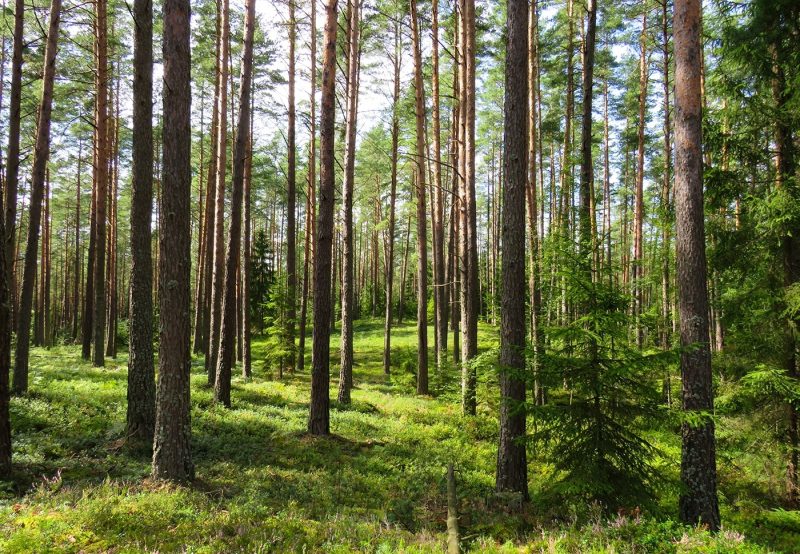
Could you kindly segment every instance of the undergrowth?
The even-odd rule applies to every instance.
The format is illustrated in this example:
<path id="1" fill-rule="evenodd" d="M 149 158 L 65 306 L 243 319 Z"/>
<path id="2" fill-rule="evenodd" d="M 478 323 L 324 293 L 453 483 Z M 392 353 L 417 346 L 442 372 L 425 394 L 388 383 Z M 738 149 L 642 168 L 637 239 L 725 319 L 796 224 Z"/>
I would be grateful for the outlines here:
<path id="1" fill-rule="evenodd" d="M 81 360 L 78 346 L 32 350 L 31 394 L 12 400 L 15 480 L 0 483 L 0 552 L 443 552 L 446 516 L 444 470 L 450 461 L 456 466 L 463 549 L 478 552 L 800 552 L 800 514 L 780 509 L 771 478 L 782 469 L 767 452 L 733 436 L 759 433 L 748 419 L 731 415 L 720 419 L 720 489 L 725 529 L 716 535 L 675 524 L 679 446 L 677 434 L 661 427 L 647 436 L 672 463 L 659 466 L 668 483 L 659 493 L 659 505 L 646 513 L 633 506 L 609 518 L 593 505 L 553 504 L 544 493 L 554 470 L 533 456 L 537 444 L 530 444 L 532 502 L 517 510 L 493 492 L 497 436 L 497 387 L 492 373 L 480 373 L 478 416 L 465 419 L 460 413 L 458 369 L 451 364 L 431 372 L 431 397 L 415 396 L 416 329 L 412 322 L 393 330 L 393 375 L 385 377 L 382 370 L 382 321 L 356 322 L 353 404 L 332 404 L 332 438 L 313 438 L 305 434 L 309 373 L 287 374 L 279 381 L 274 369 L 261 363 L 265 341 L 253 342 L 253 379 L 234 378 L 230 411 L 213 405 L 200 358 L 194 361 L 192 380 L 192 445 L 198 480 L 189 488 L 151 482 L 149 453 L 130 449 L 122 440 L 125 412 L 126 360 L 123 353 L 100 370 Z M 496 345 L 494 330 L 482 327 L 480 344 L 488 350 Z"/>

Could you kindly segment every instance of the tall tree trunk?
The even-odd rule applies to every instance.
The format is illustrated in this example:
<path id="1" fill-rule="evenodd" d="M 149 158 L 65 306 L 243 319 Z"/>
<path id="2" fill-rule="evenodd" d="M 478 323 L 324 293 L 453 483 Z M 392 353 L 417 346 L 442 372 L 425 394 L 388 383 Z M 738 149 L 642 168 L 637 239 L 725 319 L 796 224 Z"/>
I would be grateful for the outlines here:
<path id="1" fill-rule="evenodd" d="M 777 41 L 771 45 L 773 60 L 772 94 L 776 112 L 774 136 L 776 173 L 775 184 L 776 188 L 783 191 L 794 204 L 798 201 L 798 186 L 793 178 L 796 171 L 796 149 L 794 133 L 792 126 L 792 108 L 790 108 L 790 90 L 787 86 L 784 66 L 787 62 L 784 48 Z M 799 417 L 797 408 L 789 402 L 788 408 L 788 434 L 789 458 L 787 466 L 787 499 L 792 506 L 796 506 L 800 500 L 800 489 L 798 483 L 799 460 L 800 456 Z M 800 281 L 800 240 L 796 227 L 788 231 L 780 238 L 781 254 L 784 272 L 784 286 L 788 288 Z M 795 381 L 798 377 L 798 348 L 797 335 L 799 323 L 797 316 L 787 317 L 785 363 L 788 376 Z"/>
<path id="2" fill-rule="evenodd" d="M 310 118 L 310 135 L 306 208 L 303 290 L 302 292 L 297 364 L 297 371 L 303 371 L 305 364 L 305 345 L 310 284 L 310 278 L 314 275 L 313 262 L 314 258 L 313 249 L 316 243 L 314 229 L 315 225 L 316 169 L 316 83 L 317 79 L 316 50 L 316 0 L 310 0 L 311 8 L 311 34 L 310 45 L 311 67 Z"/>
<path id="3" fill-rule="evenodd" d="M 136 441 L 152 444 L 155 419 L 155 380 L 153 351 L 152 244 L 151 223 L 153 203 L 153 134 L 152 122 L 153 84 L 153 9 L 151 0 L 135 0 L 133 8 L 134 12 L 133 111 L 133 134 L 130 230 L 131 265 L 129 331 L 129 341 L 126 435 Z"/>
<path id="4" fill-rule="evenodd" d="M 56 56 L 61 10 L 61 0 L 52 0 L 44 59 L 42 81 L 42 94 L 39 106 L 33 164 L 31 172 L 31 195 L 29 212 L 28 227 L 17 335 L 17 344 L 13 377 L 13 393 L 24 394 L 28 389 L 28 374 L 31 312 L 37 269 L 37 254 L 45 180 L 45 174 L 50 152 L 50 131 Z"/>
<path id="5" fill-rule="evenodd" d="M 394 50 L 392 58 L 392 62 L 394 73 L 393 84 L 392 107 L 391 138 L 392 143 L 388 225 L 387 234 L 386 279 L 385 296 L 384 335 L 383 364 L 384 374 L 389 375 L 391 366 L 391 341 L 393 285 L 394 281 L 394 249 L 395 243 L 396 209 L 398 162 L 399 128 L 399 116 L 398 107 L 400 95 L 400 76 L 402 57 L 402 42 L 399 20 L 395 19 L 394 28 Z"/>
<path id="6" fill-rule="evenodd" d="M 242 61 L 239 109 L 233 163 L 231 206 L 231 215 L 228 233 L 228 242 L 225 263 L 225 276 L 221 309 L 222 315 L 214 392 L 214 400 L 227 407 L 231 406 L 230 392 L 234 342 L 236 334 L 236 300 L 237 272 L 241 243 L 241 223 L 244 179 L 250 118 L 253 54 L 253 40 L 255 21 L 255 0 L 247 0 L 245 23 L 245 40 Z"/>
<path id="7" fill-rule="evenodd" d="M 427 322 L 427 244 L 426 187 L 425 181 L 426 167 L 425 136 L 425 108 L 422 60 L 420 39 L 421 40 L 416 0 L 410 0 L 411 27 L 414 55 L 414 64 L 416 139 L 416 173 L 415 177 L 417 216 L 417 249 L 418 265 L 417 288 L 417 325 L 418 341 L 417 394 L 428 394 L 428 355 Z"/>
<path id="8" fill-rule="evenodd" d="M 572 164 L 571 160 L 572 152 L 572 121 L 574 114 L 574 36 L 575 32 L 574 25 L 574 0 L 567 0 L 568 35 L 567 40 L 567 73 L 565 115 L 564 137 L 560 181 L 560 207 L 557 218 L 559 230 L 564 238 L 568 236 L 570 210 L 572 194 Z"/>
<path id="9" fill-rule="evenodd" d="M 529 220 L 528 231 L 530 262 L 529 282 L 531 309 L 530 315 L 531 339 L 533 350 L 533 386 L 534 401 L 540 404 L 543 399 L 543 391 L 541 386 L 540 369 L 541 348 L 543 343 L 541 282 L 539 255 L 539 245 L 540 237 L 537 231 L 538 206 L 537 189 L 537 167 L 538 123 L 537 115 L 538 81 L 538 0 L 534 0 L 529 11 L 528 34 L 528 64 L 527 68 L 528 88 L 528 184 L 526 188 Z"/>
<path id="10" fill-rule="evenodd" d="M 52 255 L 51 249 L 52 221 L 50 201 L 51 196 L 50 175 L 49 167 L 46 171 L 44 206 L 43 235 L 44 233 L 42 264 L 43 275 L 42 284 L 43 295 L 42 302 L 42 346 L 49 348 L 51 344 L 50 336 L 52 323 L 51 302 Z"/>
<path id="11" fill-rule="evenodd" d="M 609 120 L 609 104 L 608 77 L 604 76 L 603 98 L 604 108 L 604 132 L 603 155 L 603 200 L 604 204 L 603 223 L 603 233 L 605 244 L 605 269 L 608 274 L 609 285 L 613 284 L 611 226 L 611 198 L 610 175 L 610 143 Z"/>
<path id="12" fill-rule="evenodd" d="M 287 271 L 286 275 L 287 291 L 286 303 L 287 307 L 286 328 L 286 335 L 288 358 L 284 364 L 291 372 L 295 366 L 296 284 L 296 151 L 295 124 L 296 120 L 295 97 L 295 53 L 296 35 L 295 0 L 289 0 L 289 73 L 288 92 L 289 98 L 287 143 L 288 141 L 287 208 L 287 234 L 286 238 L 287 252 Z"/>
<path id="13" fill-rule="evenodd" d="M 10 391 L 9 382 L 11 366 L 12 331 L 11 308 L 9 285 L 10 267 L 6 259 L 8 251 L 6 247 L 7 233 L 4 221 L 4 195 L 0 193 L 0 478 L 7 478 L 11 475 L 12 449 L 10 412 Z"/>
<path id="14" fill-rule="evenodd" d="M 629 185 L 630 163 L 630 147 L 625 143 L 623 161 L 622 192 L 621 207 L 622 212 L 621 223 L 621 265 L 620 270 L 621 276 L 620 280 L 624 288 L 630 283 L 630 254 L 629 231 L 629 216 L 630 192 Z M 626 120 L 625 128 L 627 133 L 629 130 L 629 120 Z"/>
<path id="15" fill-rule="evenodd" d="M 378 292 L 381 285 L 380 280 L 380 253 L 378 231 L 373 227 L 371 232 L 372 238 L 372 266 L 371 270 L 372 274 L 371 278 L 372 282 L 371 291 L 371 317 L 377 317 L 378 301 Z M 374 212 L 375 216 L 375 221 L 382 221 L 382 210 L 380 204 L 380 198 L 377 194 L 374 200 L 375 204 Z M 376 188 L 380 187 L 380 176 L 376 174 Z"/>
<path id="16" fill-rule="evenodd" d="M 405 239 L 405 243 L 403 259 L 401 267 L 401 282 L 399 299 L 398 304 L 398 324 L 402 323 L 403 318 L 405 314 L 405 306 L 406 280 L 408 264 L 408 258 L 410 246 L 410 241 L 411 217 L 409 213 L 407 221 Z"/>
<path id="17" fill-rule="evenodd" d="M 330 434 L 329 391 L 331 288 L 331 256 L 333 237 L 333 225 L 335 185 L 334 163 L 336 41 L 337 29 L 337 0 L 328 0 L 325 10 L 326 16 L 324 44 L 320 132 L 321 141 L 320 160 L 320 183 L 314 268 L 314 318 L 312 364 L 311 395 L 308 429 L 312 435 L 326 435 Z"/>
<path id="18" fill-rule="evenodd" d="M 594 177 L 592 154 L 592 112 L 596 25 L 596 9 L 594 0 L 587 0 L 587 27 L 583 52 L 583 106 L 581 140 L 580 208 L 579 212 L 580 226 L 580 263 L 584 265 L 591 277 L 593 255 L 592 248 L 594 240 L 593 233 L 594 226 L 592 220 L 592 184 Z"/>
<path id="19" fill-rule="evenodd" d="M 358 108 L 360 49 L 360 0 L 352 0 L 350 10 L 348 46 L 348 81 L 346 115 L 344 175 L 342 201 L 343 246 L 342 258 L 343 266 L 341 300 L 341 319 L 340 368 L 338 394 L 338 401 L 342 403 L 350 403 L 350 394 L 352 386 L 354 297 L 353 214 L 353 199 L 355 160 L 357 112 Z"/>
<path id="20" fill-rule="evenodd" d="M 668 1 L 664 0 L 662 8 L 662 39 L 664 114 L 663 130 L 664 136 L 664 157 L 665 163 L 661 194 L 661 216 L 662 220 L 661 231 L 662 252 L 661 257 L 661 306 L 662 332 L 661 341 L 663 350 L 669 349 L 671 340 L 670 336 L 671 326 L 670 293 L 670 252 L 671 238 L 670 234 L 671 218 L 671 205 L 670 194 L 672 178 L 671 109 L 670 97 L 671 93 L 670 70 L 670 47 Z"/>
<path id="21" fill-rule="evenodd" d="M 253 99 L 255 95 L 251 93 L 250 119 L 248 131 L 248 139 L 245 165 L 244 184 L 243 228 L 244 234 L 242 244 L 242 250 L 241 302 L 242 318 L 241 322 L 242 344 L 242 376 L 248 379 L 251 375 L 251 363 L 252 359 L 251 344 L 251 307 L 250 282 L 252 273 L 251 266 L 251 225 L 252 153 L 253 136 L 254 104 Z"/>
<path id="22" fill-rule="evenodd" d="M 705 414 L 713 413 L 711 359 L 708 341 L 708 302 L 704 226 L 702 166 L 702 109 L 700 89 L 701 48 L 700 43 L 701 0 L 674 0 L 674 46 L 676 63 L 675 112 L 675 185 L 677 278 L 681 343 L 681 363 L 683 394 L 682 405 L 684 411 Z M 708 415 L 702 415 L 703 421 L 699 424 L 682 423 L 682 445 L 681 478 L 684 487 L 679 500 L 680 519 L 688 525 L 703 524 L 715 531 L 720 527 L 720 520 L 717 496 L 714 422 Z"/>
<path id="23" fill-rule="evenodd" d="M 48 211 L 49 207 L 49 169 L 46 168 L 45 172 L 44 191 L 42 202 L 42 221 L 40 225 L 41 243 L 39 256 L 38 285 L 37 296 L 34 306 L 34 329 L 33 346 L 44 346 L 44 331 L 46 315 L 45 310 L 45 286 L 47 271 L 47 245 L 49 226 L 49 215 Z"/>
<path id="24" fill-rule="evenodd" d="M 7 55 L 6 42 L 8 25 L 5 25 L 0 35 L 0 82 L 6 84 L 6 65 Z M 2 152 L 0 152 L 0 181 L 5 183 L 5 164 L 3 164 Z M 4 99 L 5 85 L 0 88 L 0 113 L 3 113 L 5 108 Z M 10 12 L 7 6 L 6 0 L 2 0 L 0 7 L 5 15 Z M 5 209 L 0 210 L 0 219 L 5 220 Z M 3 241 L 0 246 L 5 249 L 6 245 Z M 4 194 L 4 190 L 1 190 L 0 195 Z M 13 42 L 13 32 L 12 30 L 12 44 Z M 4 202 L 1 198 L 0 202 Z"/>
<path id="25" fill-rule="evenodd" d="M 461 112 L 460 123 L 462 138 L 462 154 L 459 158 L 462 176 L 461 186 L 460 245 L 462 353 L 461 358 L 463 364 L 462 379 L 462 407 L 465 414 L 474 415 L 476 411 L 476 371 L 470 362 L 477 354 L 477 320 L 480 306 L 477 243 L 477 217 L 475 195 L 475 7 L 474 0 L 463 0 L 461 23 L 461 56 L 463 60 L 460 77 L 461 85 L 461 92 L 459 104 Z"/>
<path id="26" fill-rule="evenodd" d="M 72 293 L 73 299 L 72 324 L 72 343 L 76 342 L 78 337 L 78 329 L 80 305 L 79 293 L 81 278 L 81 260 L 82 258 L 80 246 L 81 194 L 81 181 L 83 146 L 83 141 L 79 139 L 76 182 L 74 244 L 75 252 L 73 289 Z"/>
<path id="27" fill-rule="evenodd" d="M 120 80 L 118 77 L 115 81 L 115 92 L 113 101 L 115 116 L 109 119 L 110 126 L 114 126 L 110 131 L 113 138 L 110 142 L 113 146 L 110 158 L 112 173 L 109 194 L 109 208 L 110 212 L 109 219 L 110 224 L 108 246 L 107 295 L 108 301 L 106 343 L 106 357 L 116 358 L 117 348 L 118 292 L 117 288 L 118 274 L 118 200 L 119 174 L 119 133 L 120 111 L 119 92 Z"/>
<path id="28" fill-rule="evenodd" d="M 82 358 L 86 360 L 90 360 L 91 352 L 94 308 L 94 270 L 96 243 L 96 189 L 92 185 L 90 208 L 90 227 L 86 269 L 83 318 L 82 323 Z M 93 148 L 93 177 L 97 161 L 96 148 Z"/>
<path id="29" fill-rule="evenodd" d="M 452 93 L 453 99 L 450 134 L 450 164 L 452 168 L 450 218 L 450 228 L 448 264 L 448 274 L 450 283 L 451 323 L 451 329 L 453 333 L 453 358 L 455 363 L 460 363 L 460 318 L 461 308 L 460 301 L 461 295 L 460 274 L 460 219 L 461 215 L 460 200 L 462 176 L 460 163 L 462 146 L 460 95 L 461 86 L 460 75 L 463 55 L 460 48 L 459 16 L 457 12 L 454 17 L 456 29 L 453 34 L 453 41 L 452 48 L 454 55 L 453 66 Z"/>
<path id="30" fill-rule="evenodd" d="M 213 262 L 209 341 L 208 354 L 205 359 L 209 386 L 214 386 L 217 367 L 217 356 L 220 344 L 220 329 L 222 325 L 222 301 L 225 266 L 225 258 L 224 233 L 226 173 L 227 167 L 227 100 L 230 39 L 229 4 L 228 0 L 221 0 L 221 6 L 219 62 L 220 69 L 218 74 L 219 89 L 217 143 L 216 149 L 215 204 Z"/>
<path id="31" fill-rule="evenodd" d="M 93 304 L 93 353 L 92 362 L 95 367 L 104 367 L 106 308 L 106 257 L 107 213 L 109 173 L 108 92 L 108 56 L 107 19 L 108 5 L 107 0 L 97 0 L 95 4 L 95 44 L 96 78 L 95 134 L 97 157 L 94 186 L 96 190 L 95 207 L 95 256 L 93 272 L 94 295 Z"/>
<path id="32" fill-rule="evenodd" d="M 525 197 L 528 179 L 529 107 L 528 84 L 528 0 L 508 0 L 504 118 L 504 144 L 503 159 L 504 171 L 502 240 L 503 244 L 501 308 L 500 391 L 500 432 L 497 463 L 496 487 L 498 491 L 512 491 L 520 493 L 524 499 L 528 499 L 527 468 L 525 433 L 526 426 L 525 333 Z"/>
<path id="33" fill-rule="evenodd" d="M 634 247 L 632 265 L 632 282 L 634 293 L 634 313 L 636 320 L 636 327 L 635 331 L 636 343 L 639 348 L 643 347 L 644 333 L 640 319 L 643 309 L 644 270 L 643 249 L 644 193 L 643 189 L 644 175 L 646 109 L 648 80 L 647 24 L 647 10 L 645 5 L 642 16 L 642 27 L 640 36 L 639 95 L 639 105 L 637 143 L 637 163 L 635 187 L 634 228 Z"/>
<path id="34" fill-rule="evenodd" d="M 158 382 L 152 472 L 154 478 L 180 482 L 191 481 L 195 477 L 190 448 L 191 427 L 190 420 L 190 324 L 189 318 L 191 261 L 190 206 L 191 201 L 190 52 L 190 0 L 163 0 L 164 31 L 163 36 L 164 83 L 163 92 L 163 186 L 159 233 L 159 327 Z"/>
<path id="35" fill-rule="evenodd" d="M 332 333 L 336 328 L 336 317 L 337 285 L 341 286 L 341 254 L 340 233 L 339 229 L 334 228 L 333 234 L 332 253 L 332 270 L 331 293 L 331 308 L 330 312 L 331 322 L 331 327 Z"/>
<path id="36" fill-rule="evenodd" d="M 203 262 L 202 288 L 203 294 L 198 296 L 199 300 L 195 308 L 198 312 L 199 328 L 195 327 L 194 346 L 195 353 L 204 353 L 206 357 L 206 371 L 210 362 L 210 336 L 214 256 L 214 242 L 216 235 L 215 229 L 216 181 L 218 154 L 218 135 L 220 122 L 219 109 L 220 82 L 219 78 L 220 68 L 220 48 L 221 22 L 220 3 L 217 3 L 217 29 L 215 55 L 215 85 L 212 106 L 212 117 L 210 133 L 210 149 L 206 183 L 202 252 Z"/>
<path id="37" fill-rule="evenodd" d="M 8 274 L 9 300 L 12 304 L 10 314 L 14 323 L 18 315 L 16 295 L 15 268 L 16 251 L 15 247 L 17 198 L 19 177 L 20 145 L 21 105 L 22 74 L 24 39 L 24 13 L 25 7 L 24 0 L 15 0 L 13 41 L 9 109 L 8 148 L 6 154 L 7 165 L 5 179 L 5 223 L 6 231 L 3 246 L 6 250 L 5 260 Z"/>
<path id="38" fill-rule="evenodd" d="M 203 287 L 205 270 L 204 248 L 208 231 L 207 220 L 204 216 L 206 212 L 208 196 L 208 186 L 204 191 L 205 147 L 205 86 L 200 88 L 200 123 L 198 185 L 198 245 L 195 287 L 193 325 L 193 337 L 192 341 L 194 354 L 202 352 L 203 314 L 202 306 L 205 292 Z"/>
<path id="39" fill-rule="evenodd" d="M 436 355 L 437 367 L 441 367 L 447 352 L 448 316 L 445 274 L 444 233 L 444 197 L 442 181 L 440 95 L 439 68 L 439 0 L 433 0 L 432 5 L 432 77 L 431 75 L 433 102 L 432 112 L 433 140 L 433 230 L 434 288 L 436 339 L 437 350 Z"/>
<path id="40" fill-rule="evenodd" d="M 453 358 L 455 363 L 460 363 L 460 306 L 459 302 L 460 296 L 460 281 L 457 277 L 459 256 L 458 255 L 459 219 L 458 199 L 456 195 L 458 190 L 457 183 L 453 183 L 453 191 L 454 197 L 451 204 L 451 219 L 449 244 L 449 258 L 448 263 L 450 280 L 452 284 L 450 292 L 451 310 L 451 329 L 453 333 Z M 454 146 L 452 159 L 454 163 L 454 167 L 458 167 L 458 162 L 457 157 L 458 147 Z M 454 171 L 454 177 L 457 181 L 457 171 Z"/>

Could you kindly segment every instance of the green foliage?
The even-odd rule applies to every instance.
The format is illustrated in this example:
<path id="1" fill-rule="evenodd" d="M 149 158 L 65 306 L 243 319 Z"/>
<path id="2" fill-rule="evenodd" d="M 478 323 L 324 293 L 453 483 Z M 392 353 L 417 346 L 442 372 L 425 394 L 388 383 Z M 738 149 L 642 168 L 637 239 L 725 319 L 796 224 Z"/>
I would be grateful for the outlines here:
<path id="1" fill-rule="evenodd" d="M 665 415 L 660 407 L 661 396 L 657 385 L 667 363 L 674 360 L 674 352 L 643 353 L 630 344 L 627 335 L 636 322 L 626 314 L 630 301 L 626 295 L 603 280 L 594 280 L 574 254 L 564 251 L 561 276 L 566 286 L 566 301 L 575 307 L 579 315 L 567 324 L 545 330 L 550 342 L 541 359 L 541 373 L 546 384 L 553 388 L 549 402 L 533 408 L 536 424 L 533 440 L 546 446 L 546 456 L 556 472 L 549 491 L 558 495 L 600 502 L 605 509 L 645 504 L 652 500 L 657 479 L 654 464 L 660 454 L 644 433 L 644 429 Z"/>
<path id="2" fill-rule="evenodd" d="M 250 308 L 253 321 L 259 331 L 263 331 L 267 313 L 268 303 L 270 299 L 271 292 L 276 280 L 275 275 L 274 258 L 269 239 L 262 228 L 255 235 L 251 253 L 250 290 Z"/>
<path id="3" fill-rule="evenodd" d="M 764 510 L 772 502 L 764 493 L 765 463 L 775 456 L 762 449 L 744 456 L 725 438 L 731 434 L 763 442 L 763 435 L 736 427 L 741 420 L 721 419 L 721 486 L 726 530 L 714 535 L 664 519 L 614 515 L 608 517 L 578 497 L 556 505 L 540 495 L 519 514 L 510 514 L 493 500 L 497 431 L 497 392 L 489 367 L 496 358 L 496 329 L 480 325 L 480 344 L 490 348 L 479 359 L 479 415 L 464 419 L 458 406 L 458 369 L 449 365 L 433 375 L 434 397 L 415 397 L 414 372 L 402 373 L 400 365 L 415 358 L 416 324 L 397 325 L 393 338 L 394 374 L 387 378 L 382 371 L 382 320 L 363 320 L 355 322 L 356 382 L 351 406 L 332 405 L 333 439 L 315 439 L 305 435 L 308 395 L 308 374 L 291 375 L 279 381 L 255 364 L 252 380 L 233 377 L 233 411 L 213 406 L 201 360 L 194 360 L 192 372 L 192 449 L 199 479 L 190 487 L 167 486 L 149 482 L 150 455 L 126 448 L 121 440 L 125 415 L 126 360 L 124 353 L 104 369 L 91 368 L 75 346 L 32 350 L 32 392 L 12 399 L 15 479 L 0 484 L 0 551 L 11 553 L 68 552 L 441 552 L 445 539 L 445 464 L 455 463 L 464 552 L 737 552 L 798 551 L 798 512 Z M 542 491 L 552 480 L 551 465 L 530 464 L 532 491 Z M 675 433 L 650 430 L 646 437 L 674 457 L 678 447 Z M 253 360 L 265 360 L 270 338 L 258 338 L 253 345 Z M 734 456 L 749 474 L 730 469 L 727 458 Z M 663 498 L 667 515 L 674 511 L 674 498 Z M 766 475 L 781 476 L 782 466 Z M 340 337 L 330 337 L 334 351 Z"/>
<path id="4" fill-rule="evenodd" d="M 264 344 L 264 351 L 263 362 L 265 368 L 281 368 L 292 353 L 291 347 L 286 338 L 286 331 L 289 321 L 287 314 L 287 289 L 285 280 L 273 281 L 269 288 L 266 300 L 260 307 L 263 314 Z"/>
<path id="5" fill-rule="evenodd" d="M 756 398 L 773 402 L 787 402 L 800 407 L 800 382 L 795 378 L 789 376 L 785 370 L 763 365 L 759 365 L 756 369 L 748 373 L 740 380 L 745 391 Z"/>
<path id="6" fill-rule="evenodd" d="M 771 544 L 781 551 L 786 552 L 800 552 L 800 512 L 781 509 L 774 509 L 761 512 L 748 521 L 742 517 L 742 529 L 750 535 L 756 537 L 765 544 Z"/>

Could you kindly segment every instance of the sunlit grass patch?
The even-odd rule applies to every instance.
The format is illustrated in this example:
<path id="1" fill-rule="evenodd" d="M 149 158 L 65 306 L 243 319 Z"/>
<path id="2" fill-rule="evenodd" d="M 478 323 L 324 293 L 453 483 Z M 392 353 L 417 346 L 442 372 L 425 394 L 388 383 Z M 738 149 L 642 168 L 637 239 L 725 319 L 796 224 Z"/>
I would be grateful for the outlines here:
<path id="1" fill-rule="evenodd" d="M 553 469 L 536 461 L 528 467 L 534 501 L 519 514 L 509 513 L 494 495 L 497 431 L 496 377 L 488 371 L 479 378 L 479 415 L 463 418 L 460 406 L 460 369 L 450 362 L 436 369 L 431 347 L 431 396 L 416 396 L 416 329 L 413 323 L 398 327 L 393 337 L 392 374 L 382 373 L 383 321 L 367 320 L 356 323 L 354 388 L 350 406 L 335 401 L 339 363 L 331 360 L 332 438 L 318 438 L 307 435 L 310 357 L 303 373 L 285 373 L 282 380 L 258 359 L 262 342 L 254 341 L 253 377 L 247 381 L 234 372 L 231 410 L 214 405 L 201 360 L 194 360 L 192 376 L 192 445 L 198 480 L 187 488 L 150 482 L 150 455 L 128 449 L 121 441 L 125 415 L 126 359 L 123 355 L 99 369 L 81 359 L 78 346 L 32 350 L 31 394 L 12 400 L 16 480 L 3 484 L 0 503 L 0 552 L 442 552 L 445 542 L 445 466 L 452 462 L 456 467 L 464 548 L 476 552 L 765 552 L 764 544 L 792 553 L 798 529 L 795 512 L 770 512 L 751 499 L 745 508 L 742 493 L 735 501 L 723 496 L 723 518 L 736 530 L 713 536 L 672 523 L 677 490 L 663 490 L 663 514 L 594 520 L 586 506 L 547 505 L 537 495 Z M 652 429 L 650 436 L 673 460 L 679 459 L 679 442 L 672 428 Z M 741 476 L 723 467 L 722 492 L 740 489 L 758 469 L 750 461 Z M 481 325 L 481 344 L 487 348 L 496 343 L 495 329 Z M 663 468 L 674 482 L 679 468 L 674 464 Z M 338 351 L 338 335 L 332 337 L 333 355 Z"/>

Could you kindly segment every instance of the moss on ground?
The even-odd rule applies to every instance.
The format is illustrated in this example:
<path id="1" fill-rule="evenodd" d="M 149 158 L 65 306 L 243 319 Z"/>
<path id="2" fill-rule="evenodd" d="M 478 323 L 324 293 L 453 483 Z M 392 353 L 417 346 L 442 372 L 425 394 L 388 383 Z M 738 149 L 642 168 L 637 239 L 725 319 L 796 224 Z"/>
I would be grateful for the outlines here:
<path id="1" fill-rule="evenodd" d="M 234 378 L 231 411 L 213 405 L 200 360 L 195 360 L 192 378 L 193 451 L 198 479 L 191 487 L 170 486 L 149 481 L 149 453 L 131 449 L 121 442 L 125 415 L 126 360 L 124 354 L 100 370 L 81 360 L 78 346 L 32 350 L 31 394 L 12 400 L 15 480 L 0 483 L 0 552 L 443 552 L 445 543 L 445 465 L 456 464 L 465 550 L 484 552 L 800 552 L 800 514 L 771 508 L 779 505 L 763 467 L 774 460 L 765 452 L 743 452 L 742 442 L 725 441 L 726 428 L 739 430 L 740 420 L 720 421 L 720 473 L 725 530 L 715 536 L 673 522 L 679 446 L 676 435 L 659 428 L 651 434 L 666 456 L 662 467 L 667 479 L 656 507 L 643 516 L 600 517 L 592 507 L 554 505 L 537 492 L 551 476 L 549 467 L 534 458 L 530 468 L 533 502 L 520 513 L 510 513 L 493 493 L 497 432 L 497 395 L 493 377 L 483 372 L 479 384 L 480 409 L 476 418 L 461 417 L 458 372 L 450 366 L 431 373 L 432 396 L 414 395 L 415 331 L 413 324 L 398 327 L 393 334 L 393 374 L 387 378 L 382 372 L 382 322 L 371 320 L 356 322 L 355 388 L 351 406 L 332 404 L 332 438 L 313 438 L 305 434 L 309 373 L 285 375 L 282 380 L 262 364 L 264 343 L 253 342 L 254 378 Z M 481 328 L 481 345 L 491 347 L 497 339 L 493 329 Z"/>

